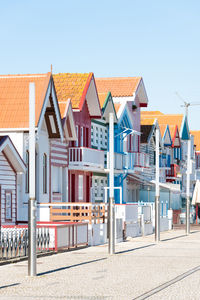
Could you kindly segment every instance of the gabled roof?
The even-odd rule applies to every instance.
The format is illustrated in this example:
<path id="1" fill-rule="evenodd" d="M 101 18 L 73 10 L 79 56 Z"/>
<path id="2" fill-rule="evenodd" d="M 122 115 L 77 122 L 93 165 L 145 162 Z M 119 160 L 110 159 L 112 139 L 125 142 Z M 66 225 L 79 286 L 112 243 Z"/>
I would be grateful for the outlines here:
<path id="1" fill-rule="evenodd" d="M 142 110 L 141 112 L 141 119 L 152 118 L 157 118 L 159 125 L 178 125 L 180 131 L 180 129 L 182 124 L 183 118 L 184 117 L 183 114 L 151 114 L 153 113 L 147 114 L 147 111 L 143 112 Z"/>
<path id="2" fill-rule="evenodd" d="M 108 95 L 108 93 L 98 93 L 99 101 L 101 109 L 103 108 L 105 101 Z"/>
<path id="3" fill-rule="evenodd" d="M 153 135 L 154 131 L 158 126 L 159 130 L 160 133 L 160 129 L 158 124 L 157 119 L 144 119 L 142 123 L 141 124 L 141 143 L 148 143 Z M 161 143 L 161 133 L 160 135 L 160 145 Z"/>
<path id="4" fill-rule="evenodd" d="M 93 73 L 61 73 L 55 74 L 53 76 L 55 88 L 58 101 L 62 119 L 64 116 L 66 105 L 68 100 L 71 100 L 72 108 L 74 110 L 82 110 L 85 100 L 87 100 L 88 108 L 91 117 L 101 117 L 101 110 L 98 96 L 97 92 Z"/>
<path id="5" fill-rule="evenodd" d="M 172 143 L 172 147 L 180 147 L 181 145 L 180 137 L 178 127 L 177 125 L 173 126 L 172 125 L 168 128 L 171 128 L 171 133 Z"/>
<path id="6" fill-rule="evenodd" d="M 118 113 L 119 110 L 121 106 L 121 103 L 114 103 L 114 105 L 116 113 Z"/>
<path id="7" fill-rule="evenodd" d="M 114 121 L 116 124 L 117 120 L 117 116 L 114 104 L 111 93 L 109 92 L 106 94 L 101 94 L 101 98 L 100 103 L 102 111 L 103 117 L 105 118 L 106 122 L 109 122 L 109 113 L 112 112 L 114 113 Z M 100 100 L 100 97 L 99 98 Z"/>
<path id="8" fill-rule="evenodd" d="M 48 86 L 50 81 L 51 73 L 44 74 L 39 74 L 17 75 L 0 75 L 0 128 L 29 128 L 29 83 L 34 81 L 35 85 L 35 102 L 36 100 L 35 109 L 35 126 L 37 127 L 39 120 Z"/>
<path id="9" fill-rule="evenodd" d="M 137 94 L 138 94 L 139 98 L 140 106 L 147 106 L 148 100 L 144 86 L 143 82 L 142 77 L 111 77 L 109 78 L 95 78 L 97 87 L 98 93 L 106 93 L 110 91 L 113 97 L 132 97 Z"/>
<path id="10" fill-rule="evenodd" d="M 144 115 L 144 113 L 142 110 L 141 115 L 141 120 L 145 119 L 149 119 L 156 118 L 158 121 L 159 125 L 167 125 L 171 126 L 171 125 L 175 126 L 177 125 L 182 139 L 188 139 L 188 137 L 187 133 L 188 129 L 187 118 L 182 114 L 161 114 L 163 113 L 156 115 L 150 113 L 148 115 L 146 111 Z"/>
<path id="11" fill-rule="evenodd" d="M 26 166 L 23 160 L 9 137 L 10 136 L 0 136 L 0 152 L 4 152 L 3 153 L 6 157 L 7 158 L 9 163 L 11 164 L 15 171 L 15 172 L 19 172 L 24 173 L 26 170 Z"/>
<path id="12" fill-rule="evenodd" d="M 167 146 L 172 146 L 172 136 L 170 130 L 169 125 L 160 125 L 160 129 L 163 142 L 164 145 Z M 164 127 L 165 129 L 163 133 L 163 131 Z M 172 124 L 171 126 L 173 126 Z"/>
<path id="13" fill-rule="evenodd" d="M 133 96 L 133 94 L 137 89 L 138 86 L 141 79 L 141 77 L 111 77 L 109 78 L 96 78 L 95 81 L 96 79 L 97 88 L 99 93 L 109 92 L 110 91 L 112 93 L 113 97 L 120 97 Z"/>
<path id="14" fill-rule="evenodd" d="M 161 136 L 163 140 L 163 138 L 167 128 L 167 125 L 163 124 L 159 124 Z"/>
<path id="15" fill-rule="evenodd" d="M 141 135 L 140 142 L 143 143 L 148 143 L 149 137 L 152 131 L 152 129 L 154 125 L 152 124 L 150 125 L 141 125 Z"/>
<path id="16" fill-rule="evenodd" d="M 63 129 L 64 129 L 65 136 L 69 141 L 73 141 L 77 139 L 77 135 L 76 130 L 75 123 L 73 115 L 73 111 L 72 109 L 71 102 L 69 99 L 66 104 L 65 113 L 64 112 L 65 117 L 62 120 Z"/>
<path id="17" fill-rule="evenodd" d="M 190 131 L 190 132 L 194 137 L 194 145 L 196 145 L 196 151 L 200 151 L 200 131 L 196 130 L 194 131 Z"/>
<path id="18" fill-rule="evenodd" d="M 183 140 L 187 140 L 190 139 L 190 135 L 188 123 L 187 118 L 185 115 L 181 126 L 180 133 L 181 137 Z"/>

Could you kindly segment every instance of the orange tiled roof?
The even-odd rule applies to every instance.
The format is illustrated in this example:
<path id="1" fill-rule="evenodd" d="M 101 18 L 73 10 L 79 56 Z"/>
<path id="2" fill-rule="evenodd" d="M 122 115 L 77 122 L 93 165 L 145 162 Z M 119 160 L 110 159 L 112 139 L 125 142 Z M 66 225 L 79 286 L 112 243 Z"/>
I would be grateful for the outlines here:
<path id="1" fill-rule="evenodd" d="M 61 115 L 62 119 L 64 117 L 66 104 L 68 99 L 72 100 L 71 101 L 72 107 L 74 109 L 79 109 L 83 99 L 84 92 L 86 88 L 87 84 L 91 79 L 93 75 L 93 73 L 60 73 L 58 74 L 54 74 L 53 77 L 58 101 Z"/>
<path id="2" fill-rule="evenodd" d="M 164 134 L 166 130 L 167 125 L 163 124 L 159 124 L 159 126 L 162 139 L 163 138 Z"/>
<path id="3" fill-rule="evenodd" d="M 105 101 L 108 95 L 108 93 L 98 93 L 99 100 L 101 109 L 102 109 Z"/>
<path id="4" fill-rule="evenodd" d="M 196 146 L 196 151 L 200 151 L 200 131 L 190 131 L 190 132 L 194 137 L 194 143 Z"/>
<path id="5" fill-rule="evenodd" d="M 121 105 L 120 103 L 114 103 L 114 105 L 116 113 L 118 113 L 119 110 Z"/>
<path id="6" fill-rule="evenodd" d="M 177 125 L 179 130 L 180 131 L 183 118 L 183 114 L 170 114 L 156 115 L 148 114 L 150 115 L 145 114 L 145 116 L 142 111 L 141 114 L 141 119 L 151 118 L 153 117 L 157 119 L 159 124 L 160 125 L 164 124 L 165 125 Z"/>
<path id="7" fill-rule="evenodd" d="M 176 125 L 169 125 L 170 135 L 171 135 L 171 139 L 174 139 L 176 132 L 176 127 L 177 129 Z"/>
<path id="8" fill-rule="evenodd" d="M 51 73 L 44 74 L 38 74 L 16 75 L 0 75 L 0 128 L 29 128 L 29 83 L 34 81 L 35 85 L 35 99 L 36 103 L 35 114 L 36 112 L 35 121 L 35 126 L 37 126 L 42 108 L 50 78 Z"/>
<path id="9" fill-rule="evenodd" d="M 141 118 L 141 125 L 153 125 L 155 120 L 155 118 L 148 118 L 144 119 L 146 118 Z"/>
<path id="10" fill-rule="evenodd" d="M 98 93 L 106 93 L 110 91 L 113 97 L 122 97 L 133 96 L 133 94 L 137 89 L 139 83 L 141 79 L 141 77 L 112 77 L 110 78 L 95 78 L 96 85 L 97 87 Z"/>
<path id="11" fill-rule="evenodd" d="M 163 115 L 165 114 L 159 111 L 142 111 L 142 113 L 141 111 L 142 115 Z"/>

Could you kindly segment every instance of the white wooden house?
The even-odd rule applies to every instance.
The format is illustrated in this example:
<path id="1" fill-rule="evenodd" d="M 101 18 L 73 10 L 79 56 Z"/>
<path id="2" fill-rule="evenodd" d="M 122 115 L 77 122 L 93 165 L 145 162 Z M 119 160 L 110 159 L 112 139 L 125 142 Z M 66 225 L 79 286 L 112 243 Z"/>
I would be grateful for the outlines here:
<path id="1" fill-rule="evenodd" d="M 108 142 L 109 137 L 108 133 L 109 129 L 108 123 L 109 119 L 109 113 L 113 113 L 114 117 L 114 123 L 118 122 L 117 121 L 117 117 L 113 101 L 112 96 L 110 92 L 106 93 L 98 93 L 99 99 L 100 104 L 102 112 L 102 119 L 92 119 L 91 124 L 91 144 L 92 148 L 97 149 L 104 152 L 104 169 L 100 172 L 93 172 L 92 176 L 92 180 L 91 195 L 92 202 L 105 202 L 108 184 L 107 159 L 108 146 L 109 140 Z"/>
<path id="2" fill-rule="evenodd" d="M 144 168 L 148 167 L 148 155 L 140 151 L 140 136 L 138 135 L 140 132 L 140 111 L 141 107 L 146 107 L 148 103 L 148 99 L 142 77 L 116 77 L 114 78 L 96 78 L 96 81 L 98 93 L 106 93 L 111 92 L 117 116 L 118 121 L 115 127 L 115 163 L 115 187 L 118 187 L 122 189 L 122 199 L 123 203 L 139 201 L 139 191 L 140 185 L 143 181 L 143 172 Z M 121 200 L 119 191 L 115 191 L 115 200 L 118 204 Z"/>
<path id="3" fill-rule="evenodd" d="M 19 181 L 19 175 L 26 172 L 26 168 L 25 164 L 12 142 L 8 136 L 1 136 L 0 139 L 0 225 L 12 225 L 17 224 L 17 218 L 19 211 L 17 205 L 17 191 L 19 187 L 20 182 Z"/>
<path id="4" fill-rule="evenodd" d="M 63 140 L 64 136 L 60 113 L 51 73 L 44 74 L 16 75 L 0 75 L 0 135 L 9 135 L 13 143 L 21 156 L 24 160 L 27 166 L 26 174 L 22 174 L 19 179 L 20 185 L 17 191 L 17 204 L 18 210 L 17 221 L 28 221 L 29 180 L 29 108 L 29 83 L 31 82 L 35 83 L 35 119 L 36 141 L 36 195 L 37 203 L 49 203 L 51 196 L 50 148 L 50 141 L 59 139 Z M 38 217 L 40 220 L 40 211 L 38 211 Z"/>

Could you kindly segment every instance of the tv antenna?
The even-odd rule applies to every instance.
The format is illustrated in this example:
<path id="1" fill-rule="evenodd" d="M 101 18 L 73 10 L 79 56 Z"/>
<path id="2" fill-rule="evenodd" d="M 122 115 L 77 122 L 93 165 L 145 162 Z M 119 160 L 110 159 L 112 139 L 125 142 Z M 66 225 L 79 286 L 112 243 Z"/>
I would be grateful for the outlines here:
<path id="1" fill-rule="evenodd" d="M 185 104 L 180 106 L 183 107 L 185 107 L 185 114 L 188 120 L 188 107 L 191 106 L 196 106 L 200 105 L 200 102 L 188 102 L 180 96 L 178 92 L 175 92 L 175 93 L 180 100 Z"/>

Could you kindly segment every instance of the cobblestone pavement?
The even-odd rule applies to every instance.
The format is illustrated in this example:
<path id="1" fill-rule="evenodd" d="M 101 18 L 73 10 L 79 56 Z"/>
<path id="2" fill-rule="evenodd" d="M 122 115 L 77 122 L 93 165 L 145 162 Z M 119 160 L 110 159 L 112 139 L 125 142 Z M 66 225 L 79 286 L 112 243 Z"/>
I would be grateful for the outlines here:
<path id="1" fill-rule="evenodd" d="M 24 261 L 19 263 L 1 266 L 0 279 L 0 299 L 79 299 L 83 300 L 92 299 L 138 299 L 200 299 L 200 231 L 194 231 L 187 237 L 182 229 L 168 232 L 161 233 L 161 243 L 155 244 L 153 235 L 131 239 L 126 242 L 117 244 L 116 247 L 116 254 L 112 256 L 107 255 L 107 245 L 85 248 L 80 250 L 62 253 L 51 256 L 39 258 L 37 261 L 37 268 L 38 276 L 34 278 L 27 277 L 27 262 Z"/>

